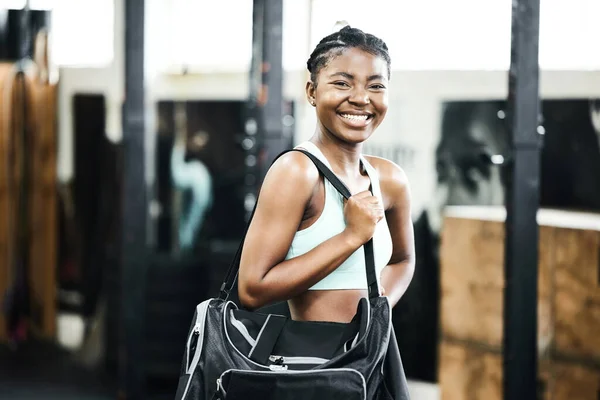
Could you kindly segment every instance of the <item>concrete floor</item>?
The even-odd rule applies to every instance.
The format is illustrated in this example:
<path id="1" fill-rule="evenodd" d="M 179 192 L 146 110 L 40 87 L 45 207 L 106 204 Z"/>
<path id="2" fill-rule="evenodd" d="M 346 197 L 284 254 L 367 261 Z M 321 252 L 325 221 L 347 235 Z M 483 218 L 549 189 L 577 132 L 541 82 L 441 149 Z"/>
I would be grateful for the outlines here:
<path id="1" fill-rule="evenodd" d="M 67 400 L 107 400 L 116 398 L 116 386 L 113 379 L 106 374 L 83 368 L 75 363 L 68 352 L 60 349 L 53 344 L 37 342 L 29 343 L 14 351 L 6 347 L 0 347 L 0 399 L 7 400 L 52 400 L 56 399 Z"/>
<path id="2" fill-rule="evenodd" d="M 438 385 L 428 383 L 413 381 L 408 381 L 410 396 L 411 394 L 411 400 L 440 400 L 441 398 L 440 391 Z"/>

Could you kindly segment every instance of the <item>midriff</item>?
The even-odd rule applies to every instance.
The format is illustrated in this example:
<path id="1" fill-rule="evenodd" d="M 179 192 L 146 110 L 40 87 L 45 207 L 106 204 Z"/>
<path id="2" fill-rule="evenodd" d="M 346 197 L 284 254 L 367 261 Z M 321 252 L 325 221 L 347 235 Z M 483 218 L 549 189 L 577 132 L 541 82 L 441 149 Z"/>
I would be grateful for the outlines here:
<path id="1" fill-rule="evenodd" d="M 359 289 L 347 289 L 345 290 L 318 290 L 308 291 L 288 301 L 292 319 L 300 321 L 319 321 L 340 322 L 345 323 L 350 322 L 355 315 L 357 311 L 358 304 L 360 299 L 367 296 L 367 290 Z"/>

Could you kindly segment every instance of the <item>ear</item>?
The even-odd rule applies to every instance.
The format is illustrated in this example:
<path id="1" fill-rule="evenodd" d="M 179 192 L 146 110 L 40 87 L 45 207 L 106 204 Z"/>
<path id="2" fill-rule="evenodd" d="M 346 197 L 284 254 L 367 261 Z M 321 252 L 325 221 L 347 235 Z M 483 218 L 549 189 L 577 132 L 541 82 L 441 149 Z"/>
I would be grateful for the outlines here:
<path id="1" fill-rule="evenodd" d="M 315 100 L 316 92 L 316 86 L 313 82 L 309 80 L 306 84 L 306 94 L 308 102 L 313 106 L 317 105 L 316 104 L 316 98 Z"/>

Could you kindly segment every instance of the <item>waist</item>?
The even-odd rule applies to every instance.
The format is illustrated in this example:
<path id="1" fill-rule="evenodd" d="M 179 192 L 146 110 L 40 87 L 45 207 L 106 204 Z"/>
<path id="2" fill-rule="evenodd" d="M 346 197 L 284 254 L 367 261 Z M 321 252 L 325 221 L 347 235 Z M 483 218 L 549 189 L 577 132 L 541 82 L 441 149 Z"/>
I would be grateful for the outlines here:
<path id="1" fill-rule="evenodd" d="M 288 301 L 292 319 L 300 321 L 317 321 L 340 322 L 345 323 L 350 322 L 355 315 L 357 311 L 359 300 L 364 297 L 368 297 L 368 290 L 358 289 L 346 289 L 344 290 L 328 290 L 308 291 Z"/>

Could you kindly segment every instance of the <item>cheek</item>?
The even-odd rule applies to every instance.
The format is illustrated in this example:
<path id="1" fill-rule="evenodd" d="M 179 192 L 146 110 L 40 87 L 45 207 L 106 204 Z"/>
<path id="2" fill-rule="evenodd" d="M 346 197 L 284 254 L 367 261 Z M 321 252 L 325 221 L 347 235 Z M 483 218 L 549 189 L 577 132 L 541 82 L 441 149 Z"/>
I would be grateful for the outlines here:
<path id="1" fill-rule="evenodd" d="M 317 106 L 316 110 L 319 118 L 326 119 L 331 119 L 333 114 L 343 100 L 339 93 L 335 91 L 324 91 L 318 94 Z"/>
<path id="2" fill-rule="evenodd" d="M 386 93 L 381 96 L 381 98 L 378 98 L 375 105 L 377 110 L 382 118 L 385 116 L 388 110 L 389 100 L 387 93 Z"/>
<path id="3" fill-rule="evenodd" d="M 331 107 L 335 107 L 342 102 L 346 95 L 343 91 L 333 90 L 323 90 L 318 92 L 317 97 L 318 95 L 318 100 L 323 106 L 328 108 Z"/>

